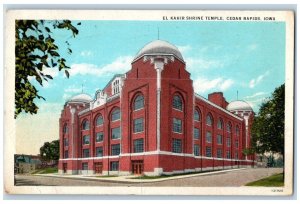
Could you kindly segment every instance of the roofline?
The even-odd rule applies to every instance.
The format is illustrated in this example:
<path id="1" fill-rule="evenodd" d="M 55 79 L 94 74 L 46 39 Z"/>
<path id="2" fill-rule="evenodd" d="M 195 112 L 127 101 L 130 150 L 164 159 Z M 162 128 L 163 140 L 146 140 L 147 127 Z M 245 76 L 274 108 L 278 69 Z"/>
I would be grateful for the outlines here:
<path id="1" fill-rule="evenodd" d="M 131 64 L 137 61 L 141 58 L 145 56 L 172 56 L 174 57 L 183 63 L 186 64 L 184 60 L 179 58 L 178 56 L 173 54 L 159 53 L 154 53 L 150 54 L 143 54 L 140 56 L 136 58 L 134 58 L 134 59 L 131 63 Z"/>
<path id="2" fill-rule="evenodd" d="M 235 115 L 227 110 L 222 108 L 223 107 L 218 106 L 205 98 L 196 93 L 194 94 L 195 96 L 196 97 L 205 102 L 222 111 L 241 121 L 243 121 L 243 119 Z"/>
<path id="3" fill-rule="evenodd" d="M 106 89 L 116 77 L 121 77 L 125 75 L 126 74 L 115 74 L 106 85 L 102 90 Z"/>

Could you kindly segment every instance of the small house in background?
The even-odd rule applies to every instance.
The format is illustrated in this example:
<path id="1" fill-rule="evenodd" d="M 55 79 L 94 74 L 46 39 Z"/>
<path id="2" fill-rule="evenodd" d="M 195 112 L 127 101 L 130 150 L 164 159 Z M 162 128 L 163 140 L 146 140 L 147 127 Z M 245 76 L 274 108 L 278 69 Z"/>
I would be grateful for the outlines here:
<path id="1" fill-rule="evenodd" d="M 41 167 L 42 163 L 39 155 L 30 155 L 20 154 L 16 154 L 14 155 L 15 173 L 28 173 L 32 172 L 37 169 Z"/>

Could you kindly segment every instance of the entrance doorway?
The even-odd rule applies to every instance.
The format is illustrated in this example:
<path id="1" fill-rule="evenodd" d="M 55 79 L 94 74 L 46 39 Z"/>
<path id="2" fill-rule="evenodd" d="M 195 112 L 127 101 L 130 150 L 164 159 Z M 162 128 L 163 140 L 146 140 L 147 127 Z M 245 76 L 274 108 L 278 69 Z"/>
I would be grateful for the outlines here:
<path id="1" fill-rule="evenodd" d="M 63 163 L 63 173 L 67 173 L 67 163 Z"/>
<path id="2" fill-rule="evenodd" d="M 103 166 L 102 162 L 97 162 L 94 164 L 94 168 L 95 174 L 102 174 Z"/>
<path id="3" fill-rule="evenodd" d="M 132 161 L 132 173 L 135 175 L 140 175 L 144 172 L 144 168 L 143 161 L 141 160 L 137 160 L 139 161 Z"/>

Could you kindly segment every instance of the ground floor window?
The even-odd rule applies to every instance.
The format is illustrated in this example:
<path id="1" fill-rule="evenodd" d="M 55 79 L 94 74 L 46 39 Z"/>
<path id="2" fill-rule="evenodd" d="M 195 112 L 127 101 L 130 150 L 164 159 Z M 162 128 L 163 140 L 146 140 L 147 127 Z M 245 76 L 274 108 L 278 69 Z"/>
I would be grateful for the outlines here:
<path id="1" fill-rule="evenodd" d="M 212 157 L 211 147 L 206 147 L 206 157 Z"/>
<path id="2" fill-rule="evenodd" d="M 145 151 L 144 150 L 144 140 L 142 139 L 138 139 L 134 140 L 134 153 L 137 153 Z"/>
<path id="3" fill-rule="evenodd" d="M 226 158 L 229 159 L 231 158 L 230 151 L 228 149 L 226 152 Z"/>
<path id="4" fill-rule="evenodd" d="M 83 158 L 91 157 L 90 156 L 90 150 L 88 149 L 83 149 Z"/>
<path id="5" fill-rule="evenodd" d="M 217 149 L 217 158 L 222 158 L 222 149 Z"/>
<path id="6" fill-rule="evenodd" d="M 114 144 L 116 145 L 112 145 L 111 148 L 111 155 L 119 155 L 120 153 L 120 144 Z"/>
<path id="7" fill-rule="evenodd" d="M 102 157 L 103 155 L 103 147 L 96 147 L 96 157 Z"/>
<path id="8" fill-rule="evenodd" d="M 68 150 L 67 150 L 65 151 L 64 152 L 64 158 L 68 158 Z"/>
<path id="9" fill-rule="evenodd" d="M 196 144 L 194 146 L 194 154 L 195 156 L 199 156 L 200 154 L 200 146 Z"/>
<path id="10" fill-rule="evenodd" d="M 88 163 L 82 163 L 82 170 L 88 170 Z"/>
<path id="11" fill-rule="evenodd" d="M 112 161 L 114 162 L 110 162 L 110 171 L 118 171 L 119 169 L 119 162 L 117 161 Z"/>
<path id="12" fill-rule="evenodd" d="M 172 152 L 177 153 L 181 153 L 182 151 L 182 141 L 179 139 L 173 139 L 172 144 Z"/>

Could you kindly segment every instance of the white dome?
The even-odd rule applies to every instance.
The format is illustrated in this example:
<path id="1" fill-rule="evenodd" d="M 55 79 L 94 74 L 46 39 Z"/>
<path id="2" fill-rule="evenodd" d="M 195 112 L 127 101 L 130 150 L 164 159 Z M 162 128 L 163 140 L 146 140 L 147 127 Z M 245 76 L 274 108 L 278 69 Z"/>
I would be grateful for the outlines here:
<path id="1" fill-rule="evenodd" d="M 177 47 L 173 45 L 166 41 L 159 40 L 155 40 L 145 45 L 138 53 L 134 59 L 134 60 L 144 55 L 173 55 L 183 61 L 184 61 L 182 56 L 180 52 Z"/>
<path id="2" fill-rule="evenodd" d="M 230 102 L 227 107 L 226 109 L 229 111 L 253 111 L 252 107 L 246 102 L 244 101 L 238 100 L 236 101 Z"/>
<path id="3" fill-rule="evenodd" d="M 92 101 L 92 97 L 87 94 L 82 93 L 82 94 L 77 95 L 72 97 L 69 101 L 72 102 L 84 102 L 88 103 L 88 102 Z"/>

